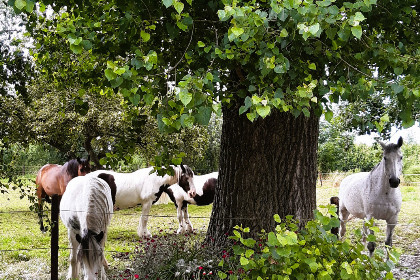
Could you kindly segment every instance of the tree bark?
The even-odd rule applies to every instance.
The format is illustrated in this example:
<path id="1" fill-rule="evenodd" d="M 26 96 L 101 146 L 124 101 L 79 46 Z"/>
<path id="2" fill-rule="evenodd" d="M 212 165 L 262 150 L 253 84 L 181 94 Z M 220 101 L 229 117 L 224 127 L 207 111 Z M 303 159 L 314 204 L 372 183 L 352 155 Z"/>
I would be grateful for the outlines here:
<path id="1" fill-rule="evenodd" d="M 221 149 L 219 171 L 219 178 L 211 217 L 206 240 L 215 244 L 223 244 L 227 236 L 231 234 L 233 227 L 238 224 L 250 228 L 251 234 L 255 237 L 262 229 L 273 230 L 276 226 L 272 215 L 279 214 L 281 218 L 292 214 L 295 219 L 305 222 L 313 217 L 313 211 L 316 207 L 317 151 L 317 142 L 319 130 L 319 119 L 312 111 L 310 117 L 306 117 L 302 114 L 296 119 L 292 114 L 272 111 L 270 116 L 264 119 L 260 118 L 253 122 L 249 121 L 245 114 L 239 115 L 239 104 L 223 108 L 223 123 L 221 141 Z"/>

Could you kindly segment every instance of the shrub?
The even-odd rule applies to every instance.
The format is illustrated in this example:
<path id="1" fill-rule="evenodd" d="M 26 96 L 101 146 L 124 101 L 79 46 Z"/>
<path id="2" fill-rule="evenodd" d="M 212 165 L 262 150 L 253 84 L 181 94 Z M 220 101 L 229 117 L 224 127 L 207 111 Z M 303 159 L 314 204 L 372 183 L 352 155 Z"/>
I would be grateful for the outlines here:
<path id="1" fill-rule="evenodd" d="M 364 245 L 357 241 L 353 244 L 348 240 L 341 241 L 334 235 L 329 232 L 332 227 L 338 226 L 339 222 L 335 213 L 335 206 L 326 206 L 329 215 L 335 216 L 331 218 L 315 209 L 315 220 L 307 222 L 303 229 L 299 229 L 298 223 L 288 216 L 283 222 L 277 214 L 274 218 L 277 224 L 275 231 L 267 233 L 262 231 L 259 241 L 244 237 L 249 229 L 236 226 L 234 232 L 234 236 L 230 237 L 237 243 L 233 246 L 233 257 L 221 261 L 218 265 L 226 269 L 222 272 L 218 272 L 218 276 L 223 279 L 308 279 L 392 279 L 393 275 L 391 271 L 398 259 L 399 255 L 393 248 L 388 252 L 389 260 L 384 261 L 385 255 L 382 250 L 377 249 L 372 258 L 363 253 Z M 359 240 L 363 236 L 359 229 L 356 233 Z M 374 241 L 374 235 L 369 235 L 368 240 Z"/>

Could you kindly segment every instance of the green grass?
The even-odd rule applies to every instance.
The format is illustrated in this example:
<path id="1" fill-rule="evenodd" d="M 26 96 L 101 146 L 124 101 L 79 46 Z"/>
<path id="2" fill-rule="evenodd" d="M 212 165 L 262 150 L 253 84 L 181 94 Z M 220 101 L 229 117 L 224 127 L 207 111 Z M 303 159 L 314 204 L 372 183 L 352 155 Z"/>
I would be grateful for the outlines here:
<path id="1" fill-rule="evenodd" d="M 42 234 L 39 229 L 38 218 L 34 212 L 26 212 L 29 208 L 30 202 L 26 199 L 19 199 L 20 192 L 11 190 L 9 194 L 0 194 L 0 279 L 50 279 L 50 234 Z M 142 207 L 138 207 L 115 212 L 108 231 L 108 238 L 105 249 L 107 259 L 112 270 L 107 275 L 118 276 L 121 271 L 130 266 L 130 254 L 125 254 L 139 250 L 144 243 L 139 238 L 136 232 Z M 418 206 L 420 194 L 420 186 L 402 186 L 403 200 L 402 209 L 399 218 L 399 224 L 396 228 L 394 236 L 394 246 L 401 248 L 404 253 L 410 254 L 415 250 L 411 244 L 416 240 L 420 239 L 420 210 Z M 174 204 L 170 203 L 166 205 L 153 205 L 150 215 L 164 217 L 149 217 L 148 228 L 154 237 L 169 236 L 174 239 L 189 240 L 193 236 L 175 236 L 178 225 Z M 212 206 L 199 207 L 195 206 L 189 206 L 189 211 L 192 223 L 197 232 L 194 238 L 198 240 L 202 239 L 205 235 L 211 213 Z M 66 229 L 60 222 L 59 253 L 59 265 L 60 279 L 65 279 L 68 266 L 69 248 Z M 317 205 L 324 205 L 329 203 L 329 197 L 338 195 L 338 188 L 325 183 L 317 188 Z M 348 237 L 352 238 L 351 232 L 355 229 L 362 226 L 362 221 L 354 219 L 348 223 Z M 378 242 L 383 242 L 385 233 L 385 223 L 380 220 L 379 225 Z"/>

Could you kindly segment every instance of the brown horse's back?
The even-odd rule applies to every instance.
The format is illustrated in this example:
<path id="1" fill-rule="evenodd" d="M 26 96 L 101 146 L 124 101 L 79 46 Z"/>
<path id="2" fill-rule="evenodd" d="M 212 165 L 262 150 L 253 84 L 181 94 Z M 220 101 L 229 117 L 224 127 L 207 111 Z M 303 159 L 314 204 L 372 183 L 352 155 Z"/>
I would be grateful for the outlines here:
<path id="1" fill-rule="evenodd" d="M 62 195 L 68 182 L 71 178 L 66 173 L 66 171 L 63 172 L 63 166 L 55 164 L 47 164 L 42 167 L 39 171 L 36 178 L 36 184 L 38 187 L 38 192 L 41 187 L 44 193 L 50 196 L 56 194 Z"/>

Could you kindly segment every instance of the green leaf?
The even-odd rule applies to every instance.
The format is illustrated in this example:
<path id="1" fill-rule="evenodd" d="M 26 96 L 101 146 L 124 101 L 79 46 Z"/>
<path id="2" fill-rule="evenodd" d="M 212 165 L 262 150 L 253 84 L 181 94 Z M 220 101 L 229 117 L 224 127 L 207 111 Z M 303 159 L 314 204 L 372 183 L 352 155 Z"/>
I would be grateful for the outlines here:
<path id="1" fill-rule="evenodd" d="M 279 215 L 277 214 L 275 214 L 274 217 L 275 222 L 280 223 L 281 223 L 281 219 Z"/>
<path id="2" fill-rule="evenodd" d="M 35 3 L 32 1 L 27 1 L 26 8 L 26 10 L 28 13 L 32 13 L 33 9 L 34 9 Z"/>
<path id="3" fill-rule="evenodd" d="M 117 77 L 116 79 L 110 81 L 112 87 L 115 88 L 119 87 L 123 82 L 125 80 L 121 77 Z"/>
<path id="4" fill-rule="evenodd" d="M 142 39 L 143 39 L 144 42 L 146 42 L 150 40 L 150 34 L 142 30 L 141 29 L 141 34 L 140 34 Z"/>
<path id="5" fill-rule="evenodd" d="M 362 34 L 362 28 L 359 24 L 358 26 L 355 26 L 351 27 L 351 31 L 354 36 L 359 39 L 361 38 Z"/>
<path id="6" fill-rule="evenodd" d="M 104 157 L 100 159 L 99 162 L 101 165 L 106 165 L 107 163 L 107 159 L 108 158 Z"/>
<path id="7" fill-rule="evenodd" d="M 70 45 L 71 52 L 72 50 L 73 52 L 73 53 L 77 54 L 81 54 L 83 51 L 83 47 L 80 45 Z"/>
<path id="8" fill-rule="evenodd" d="M 152 105 L 153 102 L 155 97 L 153 94 L 147 93 L 149 94 L 146 94 L 143 98 L 147 105 Z"/>
<path id="9" fill-rule="evenodd" d="M 254 253 L 254 250 L 250 249 L 246 250 L 245 254 L 246 258 L 250 258 Z"/>
<path id="10" fill-rule="evenodd" d="M 315 24 L 310 26 L 309 28 L 309 32 L 313 35 L 315 36 L 319 30 L 320 28 L 320 24 L 318 23 Z"/>
<path id="11" fill-rule="evenodd" d="M 265 118 L 268 114 L 269 116 L 269 114 L 271 110 L 270 106 L 257 105 L 256 110 L 258 114 L 259 115 L 263 118 Z"/>
<path id="12" fill-rule="evenodd" d="M 129 99 L 134 106 L 137 106 L 139 104 L 141 97 L 139 94 L 135 94 L 131 96 L 130 95 Z"/>
<path id="13" fill-rule="evenodd" d="M 329 110 L 326 112 L 325 113 L 325 119 L 329 122 L 332 120 L 333 116 L 333 112 Z"/>
<path id="14" fill-rule="evenodd" d="M 237 37 L 239 37 L 244 31 L 244 29 L 239 27 L 238 27 L 235 26 L 231 28 L 232 33 Z"/>
<path id="15" fill-rule="evenodd" d="M 404 90 L 404 86 L 397 84 L 392 84 L 391 87 L 395 94 L 397 94 L 403 91 Z"/>
<path id="16" fill-rule="evenodd" d="M 190 128 L 192 127 L 194 123 L 194 118 L 195 120 L 194 116 L 191 116 L 187 114 L 183 114 L 181 117 L 181 125 L 184 127 Z"/>
<path id="17" fill-rule="evenodd" d="M 365 20 L 366 18 L 364 16 L 361 12 L 356 12 L 354 18 L 355 21 L 360 21 L 358 22 Z"/>
<path id="18" fill-rule="evenodd" d="M 119 68 L 113 72 L 116 73 L 118 75 L 123 75 L 121 74 L 125 73 L 126 69 L 124 67 L 120 67 L 122 68 Z"/>
<path id="19" fill-rule="evenodd" d="M 209 72 L 207 72 L 206 75 L 206 79 L 210 80 L 208 81 L 213 81 L 213 74 Z"/>
<path id="20" fill-rule="evenodd" d="M 117 78 L 117 74 L 115 74 L 113 70 L 109 68 L 105 70 L 105 75 L 109 82 L 110 81 L 114 79 Z"/>
<path id="21" fill-rule="evenodd" d="M 287 37 L 288 35 L 288 34 L 287 30 L 283 28 L 280 33 L 280 37 Z"/>
<path id="22" fill-rule="evenodd" d="M 211 117 L 212 109 L 211 107 L 210 107 L 203 106 L 198 109 L 198 114 L 195 115 L 195 117 L 198 123 L 202 125 L 208 125 L 209 122 Z"/>
<path id="23" fill-rule="evenodd" d="M 240 258 L 240 264 L 243 266 L 247 265 L 248 263 L 249 265 L 249 260 L 246 258 L 242 256 Z"/>
<path id="24" fill-rule="evenodd" d="M 92 49 L 92 43 L 88 40 L 82 40 L 81 44 L 85 50 L 89 50 Z"/>
<path id="25" fill-rule="evenodd" d="M 394 68 L 394 73 L 397 75 L 401 75 L 403 72 L 403 68 L 401 67 L 398 67 Z"/>
<path id="26" fill-rule="evenodd" d="M 257 117 L 256 112 L 249 112 L 251 113 L 247 113 L 246 115 L 248 119 L 252 122 L 254 121 L 256 117 Z"/>
<path id="27" fill-rule="evenodd" d="M 16 0 L 15 3 L 16 9 L 17 7 L 20 11 L 21 10 L 26 7 L 26 1 L 24 0 Z"/>
<path id="28" fill-rule="evenodd" d="M 173 2 L 173 0 L 162 0 L 163 3 L 166 8 L 170 8 L 168 7 L 172 6 Z"/>
<path id="29" fill-rule="evenodd" d="M 184 7 L 184 4 L 181 2 L 176 2 L 172 5 L 174 5 L 174 7 L 178 13 L 179 14 L 183 11 Z"/>
<path id="30" fill-rule="evenodd" d="M 227 274 L 224 273 L 220 271 L 218 271 L 218 275 L 220 279 L 226 279 L 227 278 Z"/>
<path id="31" fill-rule="evenodd" d="M 310 63 L 308 67 L 308 68 L 312 70 L 316 70 L 316 65 L 314 63 Z"/>
<path id="32" fill-rule="evenodd" d="M 181 90 L 179 94 L 179 97 L 181 101 L 184 105 L 185 106 L 186 106 L 191 102 L 192 98 L 192 94 L 187 91 L 188 90 L 182 89 Z"/>
<path id="33" fill-rule="evenodd" d="M 205 45 L 202 41 L 198 41 L 197 43 L 198 47 L 205 47 Z"/>
<path id="34" fill-rule="evenodd" d="M 308 109 L 307 108 L 303 108 L 302 111 L 305 116 L 308 117 L 310 116 L 310 113 Z"/>

